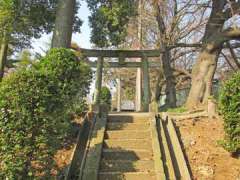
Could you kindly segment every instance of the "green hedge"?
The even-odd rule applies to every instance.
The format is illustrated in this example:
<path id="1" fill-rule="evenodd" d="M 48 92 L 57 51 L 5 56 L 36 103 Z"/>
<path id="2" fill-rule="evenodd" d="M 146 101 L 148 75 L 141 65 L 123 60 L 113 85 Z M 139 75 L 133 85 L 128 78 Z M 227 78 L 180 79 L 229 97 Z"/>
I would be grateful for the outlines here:
<path id="1" fill-rule="evenodd" d="M 110 91 L 108 87 L 102 87 L 101 89 L 100 104 L 104 104 L 109 105 L 110 108 L 111 106 L 112 96 Z"/>
<path id="2" fill-rule="evenodd" d="M 0 179 L 41 179 L 37 176 L 41 175 L 43 179 L 49 179 L 54 163 L 53 157 L 60 145 L 62 140 L 66 135 L 70 126 L 70 122 L 67 116 L 68 112 L 73 108 L 71 104 L 76 104 L 76 100 L 81 103 L 88 92 L 91 79 L 91 69 L 86 65 L 79 62 L 71 50 L 63 49 L 52 49 L 47 55 L 38 62 L 29 67 L 25 67 L 18 70 L 7 77 L 0 83 Z"/>
<path id="3" fill-rule="evenodd" d="M 220 96 L 220 111 L 223 116 L 224 120 L 224 127 L 226 135 L 225 139 L 223 143 L 225 149 L 232 153 L 240 151 L 240 72 L 238 72 L 229 80 L 225 83 L 221 91 Z"/>

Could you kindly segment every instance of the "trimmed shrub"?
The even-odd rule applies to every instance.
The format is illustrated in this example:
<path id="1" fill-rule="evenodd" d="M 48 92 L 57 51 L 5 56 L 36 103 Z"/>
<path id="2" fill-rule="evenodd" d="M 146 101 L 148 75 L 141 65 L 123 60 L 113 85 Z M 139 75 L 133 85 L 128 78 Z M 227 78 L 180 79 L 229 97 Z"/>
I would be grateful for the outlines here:
<path id="1" fill-rule="evenodd" d="M 111 93 L 108 87 L 102 87 L 101 92 L 100 100 L 100 104 L 105 104 L 109 106 L 109 109 L 111 107 L 111 103 L 112 97 Z"/>
<path id="2" fill-rule="evenodd" d="M 53 49 L 44 59 L 44 61 L 41 61 L 39 65 L 39 70 L 41 71 L 49 77 L 54 76 L 52 77 L 57 77 L 58 85 L 62 88 L 59 88 L 59 92 L 52 92 L 56 94 L 63 94 L 62 101 L 64 102 L 65 108 L 68 112 L 77 111 L 77 113 L 81 114 L 80 110 L 85 111 L 87 106 L 85 99 L 89 92 L 89 88 L 92 80 L 92 72 L 90 67 L 86 64 L 82 62 L 79 62 L 74 54 L 71 50 L 60 49 Z"/>
<path id="3" fill-rule="evenodd" d="M 77 99 L 80 104 L 88 92 L 91 79 L 91 72 L 90 67 L 78 61 L 74 54 L 71 50 L 63 49 L 53 49 L 43 58 L 38 63 L 34 63 L 31 67 L 24 67 L 13 73 L 4 79 L 0 84 L 0 179 L 41 179 L 43 178 L 48 179 L 51 174 L 51 170 L 54 166 L 54 162 L 53 158 L 56 151 L 61 144 L 61 140 L 67 135 L 70 124 L 69 118 L 67 118 L 68 113 L 72 108 L 72 104 L 76 104 Z"/>
<path id="4" fill-rule="evenodd" d="M 240 72 L 238 72 L 229 80 L 225 83 L 221 91 L 220 96 L 220 111 L 223 116 L 224 120 L 224 124 L 225 134 L 226 134 L 225 139 L 222 144 L 223 144 L 224 148 L 230 152 L 234 153 L 240 151 Z"/>

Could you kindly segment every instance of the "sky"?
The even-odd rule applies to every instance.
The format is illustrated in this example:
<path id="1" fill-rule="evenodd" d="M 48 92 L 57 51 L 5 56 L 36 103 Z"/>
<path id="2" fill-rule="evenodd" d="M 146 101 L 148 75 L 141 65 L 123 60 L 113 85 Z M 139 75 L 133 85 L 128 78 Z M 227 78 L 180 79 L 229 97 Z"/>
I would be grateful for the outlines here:
<path id="1" fill-rule="evenodd" d="M 90 14 L 89 10 L 85 1 L 81 1 L 81 6 L 78 12 L 78 16 L 80 17 L 83 22 L 83 24 L 81 28 L 81 33 L 77 33 L 73 34 L 72 41 L 76 43 L 82 48 L 91 48 L 90 37 L 90 29 L 88 21 L 88 17 Z M 50 45 L 50 44 L 52 37 L 52 33 L 47 35 L 45 34 L 41 37 L 43 38 L 37 39 L 33 39 L 33 45 L 32 43 L 33 48 L 31 51 L 34 53 L 38 53 L 43 54 L 47 50 Z"/>

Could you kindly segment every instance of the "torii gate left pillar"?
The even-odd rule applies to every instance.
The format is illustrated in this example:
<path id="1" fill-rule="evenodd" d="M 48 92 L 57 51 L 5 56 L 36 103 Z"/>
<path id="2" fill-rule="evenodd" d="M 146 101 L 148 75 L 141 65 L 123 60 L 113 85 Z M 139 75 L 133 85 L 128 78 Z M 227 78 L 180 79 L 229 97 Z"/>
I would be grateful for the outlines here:
<path id="1" fill-rule="evenodd" d="M 103 67 L 103 63 L 104 59 L 103 57 L 99 57 L 97 63 L 96 78 L 95 86 L 94 99 L 94 105 L 99 105 L 100 103 L 101 90 L 102 86 L 102 79 Z"/>

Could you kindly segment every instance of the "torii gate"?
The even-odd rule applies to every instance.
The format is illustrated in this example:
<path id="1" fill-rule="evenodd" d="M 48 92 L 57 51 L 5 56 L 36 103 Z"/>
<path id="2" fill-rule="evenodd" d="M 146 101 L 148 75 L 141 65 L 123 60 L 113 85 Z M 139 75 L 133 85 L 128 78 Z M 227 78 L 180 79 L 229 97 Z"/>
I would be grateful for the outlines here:
<path id="1" fill-rule="evenodd" d="M 160 61 L 159 63 L 153 62 L 149 63 L 148 60 L 149 57 L 159 57 L 162 52 L 161 50 L 98 50 L 84 49 L 80 49 L 81 54 L 86 57 L 96 57 L 98 58 L 97 62 L 93 62 L 89 61 L 88 62 L 91 67 L 97 67 L 96 76 L 95 90 L 94 97 L 94 104 L 98 105 L 99 103 L 100 93 L 102 86 L 102 78 L 103 68 L 104 58 L 118 58 L 118 62 L 108 62 L 110 68 L 142 68 L 143 74 L 143 109 L 144 113 L 149 111 L 150 99 L 150 85 L 149 72 L 149 68 L 156 67 L 160 67 Z M 142 60 L 139 62 L 126 62 L 125 59 L 127 58 L 139 58 Z M 118 110 L 121 110 L 121 94 L 119 94 L 118 106 Z"/>

